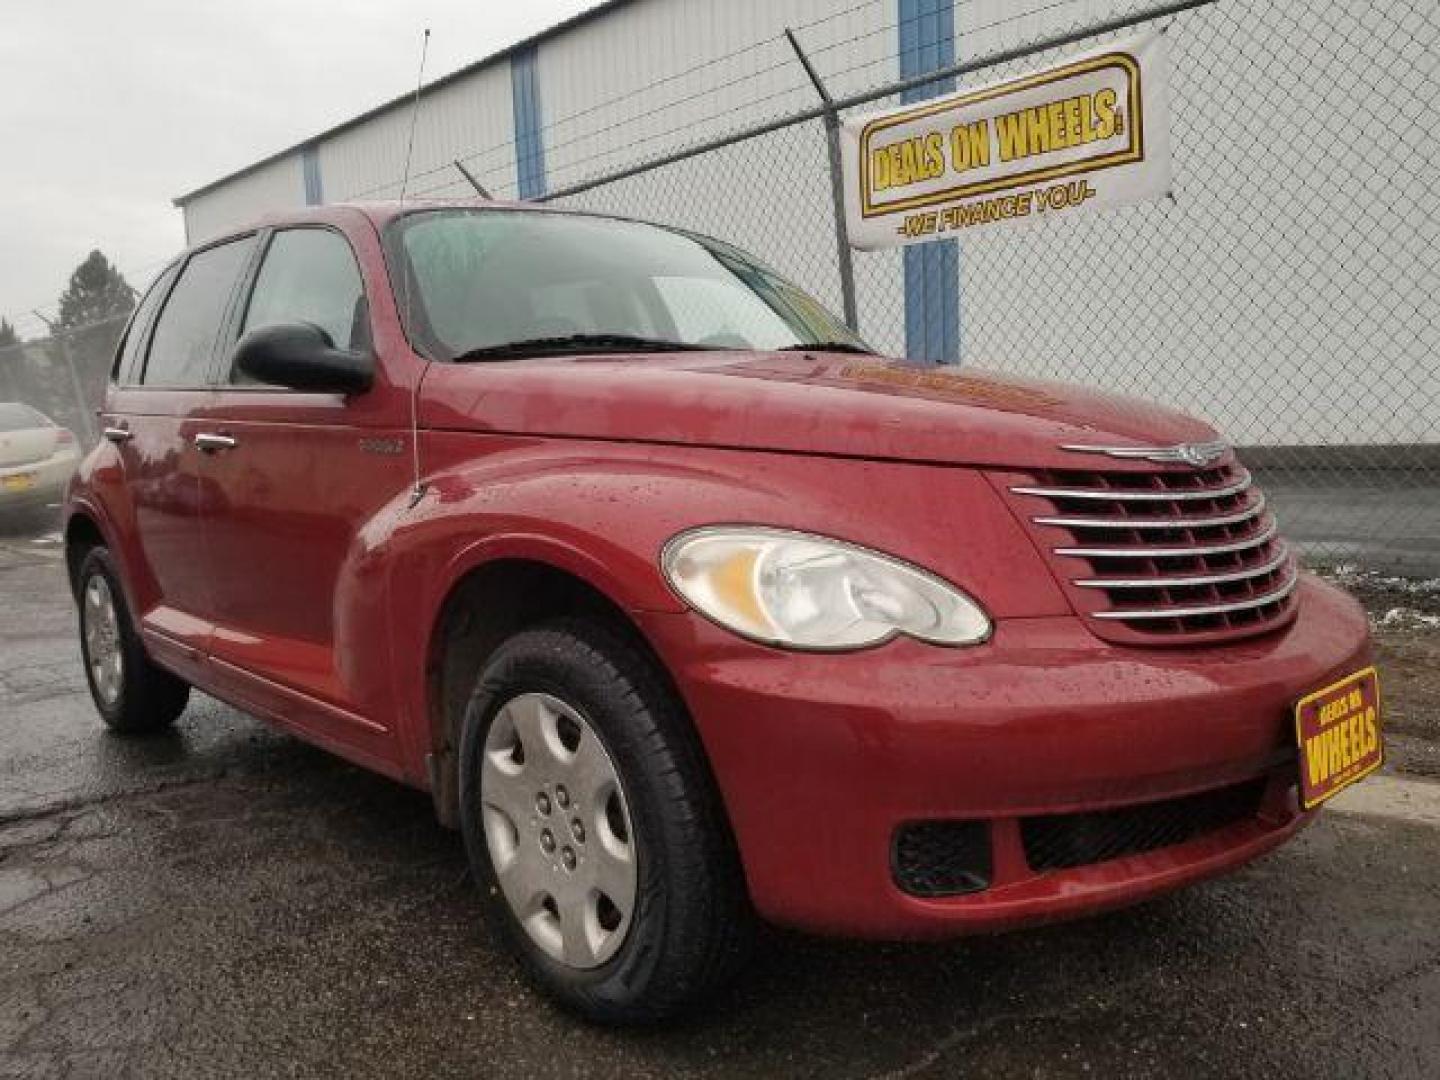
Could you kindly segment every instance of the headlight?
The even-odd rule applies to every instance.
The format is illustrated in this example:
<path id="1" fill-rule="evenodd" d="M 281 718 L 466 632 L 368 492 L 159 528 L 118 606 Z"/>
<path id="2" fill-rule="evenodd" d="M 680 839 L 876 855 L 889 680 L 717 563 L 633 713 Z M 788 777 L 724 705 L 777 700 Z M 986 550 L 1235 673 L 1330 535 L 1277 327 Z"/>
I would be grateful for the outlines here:
<path id="1" fill-rule="evenodd" d="M 674 588 L 699 611 L 735 633 L 766 643 L 798 649 L 842 650 L 876 646 L 900 633 L 935 644 L 958 645 L 983 642 L 991 632 L 990 620 L 974 601 L 947 582 L 904 562 L 835 540 L 802 533 L 756 527 L 718 526 L 683 532 L 665 545 L 661 567 Z"/>

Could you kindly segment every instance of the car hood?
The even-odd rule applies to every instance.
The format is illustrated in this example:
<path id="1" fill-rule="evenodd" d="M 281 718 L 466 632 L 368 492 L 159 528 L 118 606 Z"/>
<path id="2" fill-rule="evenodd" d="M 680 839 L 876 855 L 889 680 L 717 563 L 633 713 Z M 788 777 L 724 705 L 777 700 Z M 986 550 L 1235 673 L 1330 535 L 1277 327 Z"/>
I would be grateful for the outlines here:
<path id="1" fill-rule="evenodd" d="M 863 356 L 827 353 L 737 353 L 732 351 L 651 355 L 545 358 L 474 364 L 431 364 L 421 394 L 421 424 L 432 428 L 631 441 L 953 464 L 1036 467 L 1074 465 L 1074 457 L 1058 449 L 1064 443 L 1166 445 L 1214 439 L 1214 429 L 1191 417 L 1146 401 L 1063 384 L 965 368 L 920 366 Z"/>

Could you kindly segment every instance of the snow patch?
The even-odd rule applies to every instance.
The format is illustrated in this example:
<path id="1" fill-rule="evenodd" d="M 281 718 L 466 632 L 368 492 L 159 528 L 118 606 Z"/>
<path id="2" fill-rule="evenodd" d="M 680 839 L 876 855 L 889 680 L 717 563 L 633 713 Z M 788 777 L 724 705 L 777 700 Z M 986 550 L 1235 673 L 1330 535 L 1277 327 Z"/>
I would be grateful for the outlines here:
<path id="1" fill-rule="evenodd" d="M 1374 627 L 1389 629 L 1415 629 L 1440 630 L 1440 615 L 1427 614 L 1410 608 L 1396 607 L 1388 610 L 1381 616 L 1373 621 Z"/>
<path id="2" fill-rule="evenodd" d="M 1403 593 L 1420 597 L 1440 597 L 1440 578 L 1418 578 L 1388 575 L 1351 564 L 1341 563 L 1320 571 L 1322 575 L 1343 586 L 1368 588 Z"/>

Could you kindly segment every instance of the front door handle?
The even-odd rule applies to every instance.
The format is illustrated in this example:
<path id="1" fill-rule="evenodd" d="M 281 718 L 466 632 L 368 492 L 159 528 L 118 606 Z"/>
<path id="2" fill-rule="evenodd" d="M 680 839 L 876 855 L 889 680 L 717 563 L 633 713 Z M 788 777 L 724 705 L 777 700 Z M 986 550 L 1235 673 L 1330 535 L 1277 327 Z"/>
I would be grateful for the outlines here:
<path id="1" fill-rule="evenodd" d="M 195 446 L 203 452 L 210 453 L 234 448 L 237 444 L 237 440 L 231 436 L 215 433 L 199 433 L 194 436 L 193 442 Z"/>
<path id="2" fill-rule="evenodd" d="M 103 429 L 103 437 L 107 440 L 118 445 L 123 444 L 129 441 L 134 437 L 132 432 L 126 428 L 122 427 L 110 427 L 108 426 Z"/>

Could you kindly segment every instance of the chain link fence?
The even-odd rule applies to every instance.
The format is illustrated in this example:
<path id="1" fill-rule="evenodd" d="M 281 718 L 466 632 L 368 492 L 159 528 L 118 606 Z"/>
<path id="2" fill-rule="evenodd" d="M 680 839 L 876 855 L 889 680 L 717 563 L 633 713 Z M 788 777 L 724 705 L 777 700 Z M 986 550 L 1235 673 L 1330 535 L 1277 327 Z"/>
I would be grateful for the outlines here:
<path id="1" fill-rule="evenodd" d="M 74 450 L 88 450 L 98 438 L 96 411 L 103 397 L 118 340 L 128 317 L 123 315 L 54 334 L 42 340 L 0 347 L 0 536 L 58 526 L 63 481 L 73 467 Z M 72 433 L 73 440 L 62 431 L 48 432 L 39 443 L 23 429 L 39 429 L 51 423 Z M 14 409 L 15 402 L 29 409 Z"/>
<path id="2" fill-rule="evenodd" d="M 1127 208 L 966 231 L 959 240 L 900 251 L 852 253 L 859 330 L 880 351 L 897 356 L 948 334 L 952 357 L 967 366 L 1082 383 L 1155 399 L 1209 419 L 1243 450 L 1290 534 L 1312 560 L 1440 576 L 1440 100 L 1440 5 L 1431 0 L 1379 0 L 1344 5 L 1317 0 L 1222 0 L 1156 20 L 1156 3 L 1083 0 L 1041 0 L 999 5 L 956 4 L 955 57 L 962 88 L 1027 72 L 1117 36 L 1091 30 L 1130 17 L 1169 34 L 1174 191 L 1168 199 Z M 556 163 L 550 199 L 560 205 L 654 220 L 715 235 L 756 253 L 840 312 L 843 303 L 825 119 L 799 61 L 782 40 L 765 53 L 763 89 L 791 113 L 686 149 L 608 134 Z M 123 318 L 0 351 L 0 400 L 26 401 L 88 441 Z M 881 48 L 860 67 L 842 67 L 818 22 L 796 28 L 822 82 L 845 90 L 852 114 L 900 103 L 900 82 L 866 84 L 896 67 Z M 958 317 L 942 332 L 938 314 L 958 296 Z M 906 259 L 928 262 L 906 291 Z M 864 27 L 872 45 L 895 28 Z"/>
<path id="3" fill-rule="evenodd" d="M 129 316 L 124 315 L 53 334 L 48 338 L 0 347 L 0 402 L 18 402 L 28 405 L 61 426 L 71 430 L 86 449 L 98 439 L 95 413 L 103 398 L 116 346 Z"/>
<path id="4" fill-rule="evenodd" d="M 1428 0 L 1385 0 L 1343 5 L 1314 0 L 1226 0 L 1169 18 L 1174 189 L 1171 198 L 1135 207 L 969 231 L 907 302 L 902 251 L 853 254 L 860 330 L 880 351 L 902 356 L 917 337 L 933 336 L 943 288 L 959 291 L 958 359 L 969 366 L 1083 383 L 1158 400 L 1207 418 L 1236 443 L 1266 486 L 1287 530 L 1313 559 L 1440 575 L 1440 148 L 1440 6 Z M 691 156 L 670 155 L 654 167 L 585 179 L 554 197 L 561 205 L 646 218 L 717 235 L 758 253 L 840 311 L 841 305 L 824 123 L 804 114 L 794 122 L 736 134 Z M 1098 35 L 966 73 L 964 86 L 1002 79 L 1102 43 L 1113 35 Z M 1085 29 L 1045 19 L 1056 4 L 1036 3 L 1025 32 L 1036 43 Z M 1009 41 L 977 41 L 958 61 L 1015 47 L 1012 16 Z M 880 95 L 854 111 L 870 111 L 900 100 L 879 86 Z"/>

